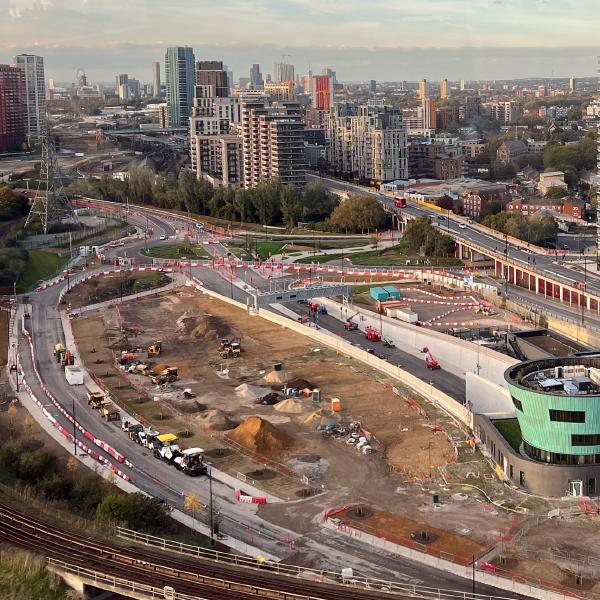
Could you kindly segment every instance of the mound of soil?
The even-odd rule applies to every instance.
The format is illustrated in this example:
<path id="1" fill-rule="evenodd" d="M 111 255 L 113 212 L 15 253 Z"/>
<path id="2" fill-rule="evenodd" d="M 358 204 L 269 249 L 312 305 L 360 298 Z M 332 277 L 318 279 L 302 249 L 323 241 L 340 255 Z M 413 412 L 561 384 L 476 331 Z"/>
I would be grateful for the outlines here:
<path id="1" fill-rule="evenodd" d="M 301 390 L 307 388 L 312 390 L 316 387 L 312 383 L 307 380 L 301 378 L 297 378 L 286 382 L 288 387 L 300 389 Z"/>
<path id="2" fill-rule="evenodd" d="M 246 399 L 254 399 L 263 396 L 266 388 L 251 385 L 244 383 L 235 388 L 235 392 L 237 396 Z"/>
<path id="3" fill-rule="evenodd" d="M 180 412 L 187 414 L 192 414 L 201 412 L 206 410 L 207 406 L 194 399 L 179 398 L 171 401 L 171 404 Z"/>
<path id="4" fill-rule="evenodd" d="M 279 394 L 275 392 L 271 392 L 257 399 L 254 403 L 260 405 L 274 405 L 281 401 L 281 398 Z"/>
<path id="5" fill-rule="evenodd" d="M 227 413 L 217 409 L 211 409 L 196 417 L 196 418 L 205 430 L 222 431 L 226 431 L 234 428 L 237 424 L 231 419 Z"/>
<path id="6" fill-rule="evenodd" d="M 288 377 L 285 371 L 276 371 L 274 370 L 264 376 L 263 380 L 268 383 L 278 383 L 282 384 L 285 383 Z"/>
<path id="7" fill-rule="evenodd" d="M 299 414 L 305 412 L 305 408 L 301 402 L 296 399 L 288 398 L 277 404 L 274 408 L 277 411 L 287 413 L 295 414 Z"/>
<path id="8" fill-rule="evenodd" d="M 232 333 L 229 327 L 216 317 L 207 314 L 199 315 L 191 315 L 185 313 L 176 320 L 176 326 L 179 332 L 185 336 L 195 339 L 203 338 L 209 340 L 217 339 L 225 337 L 231 337 Z"/>
<path id="9" fill-rule="evenodd" d="M 279 458 L 281 454 L 289 450 L 294 445 L 294 439 L 287 434 L 281 431 L 275 426 L 257 416 L 250 416 L 244 420 L 241 424 L 232 431 L 227 434 L 230 439 L 256 453 L 270 457 Z"/>

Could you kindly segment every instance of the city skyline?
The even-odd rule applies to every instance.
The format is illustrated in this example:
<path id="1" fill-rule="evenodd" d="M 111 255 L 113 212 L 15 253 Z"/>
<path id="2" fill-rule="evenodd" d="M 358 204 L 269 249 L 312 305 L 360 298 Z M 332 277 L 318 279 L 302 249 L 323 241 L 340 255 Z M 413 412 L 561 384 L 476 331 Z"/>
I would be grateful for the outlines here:
<path id="1" fill-rule="evenodd" d="M 0 0 L 0 51 L 0 63 L 20 51 L 45 56 L 48 76 L 69 81 L 78 67 L 83 67 L 93 80 L 110 81 L 116 72 L 129 72 L 144 80 L 151 80 L 151 63 L 162 59 L 167 46 L 189 45 L 202 60 L 223 60 L 237 77 L 246 76 L 252 63 L 260 63 L 265 73 L 286 54 L 298 73 L 305 73 L 309 67 L 333 66 L 342 81 L 375 79 L 383 81 L 430 79 L 503 79 L 524 77 L 585 76 L 595 74 L 597 48 L 584 42 L 595 39 L 593 21 L 582 19 L 580 15 L 593 9 L 593 1 L 536 0 L 525 7 L 515 0 L 486 0 L 475 5 L 464 0 L 450 4 L 442 0 L 425 0 L 417 4 L 404 1 L 376 0 L 365 11 L 364 2 L 335 0 L 325 5 L 312 0 L 291 0 L 281 5 L 273 0 L 241 0 L 187 2 L 174 0 L 166 11 L 154 0 L 138 0 L 126 4 L 85 0 L 75 3 L 64 0 Z"/>

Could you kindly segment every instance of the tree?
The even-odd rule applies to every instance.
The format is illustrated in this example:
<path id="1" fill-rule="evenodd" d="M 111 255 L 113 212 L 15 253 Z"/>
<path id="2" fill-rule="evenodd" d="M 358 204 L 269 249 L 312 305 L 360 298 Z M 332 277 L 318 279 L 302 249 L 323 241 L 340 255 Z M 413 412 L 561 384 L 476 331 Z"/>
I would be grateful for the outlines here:
<path id="1" fill-rule="evenodd" d="M 263 183 L 252 190 L 252 203 L 258 217 L 259 221 L 262 225 L 271 225 L 278 222 L 280 211 L 280 194 L 279 185 Z"/>
<path id="2" fill-rule="evenodd" d="M 200 500 L 196 492 L 192 492 L 184 497 L 184 509 L 192 514 L 192 518 L 196 521 L 198 512 L 204 508 L 204 506 Z"/>
<path id="3" fill-rule="evenodd" d="M 498 214 L 503 210 L 503 206 L 501 202 L 497 201 L 493 201 L 485 204 L 485 205 L 481 212 L 480 218 L 482 221 L 486 217 L 492 215 Z"/>
<path id="4" fill-rule="evenodd" d="M 335 208 L 330 217 L 329 222 L 332 228 L 339 231 L 364 233 L 381 227 L 385 222 L 386 218 L 384 210 L 376 198 L 369 196 L 354 195 L 345 200 Z"/>
<path id="5" fill-rule="evenodd" d="M 36 422 L 35 421 L 32 416 L 28 413 L 25 417 L 23 423 L 23 430 L 25 435 L 28 436 L 30 435 Z"/>
<path id="6" fill-rule="evenodd" d="M 339 203 L 336 195 L 330 193 L 320 182 L 311 182 L 306 187 L 304 191 L 304 207 L 303 220 L 316 221 L 322 220 L 328 217 Z"/>
<path id="7" fill-rule="evenodd" d="M 436 201 L 436 205 L 444 210 L 452 211 L 454 208 L 454 200 L 449 195 L 445 194 Z"/>
<path id="8" fill-rule="evenodd" d="M 433 227 L 428 217 L 420 217 L 409 222 L 406 227 L 403 238 L 404 242 L 411 251 L 429 257 L 447 257 L 454 255 L 454 241 L 448 236 L 439 232 L 437 228 Z"/>
<path id="9" fill-rule="evenodd" d="M 563 198 L 568 195 L 568 190 L 564 188 L 558 186 L 554 186 L 549 188 L 545 195 L 546 198 L 555 199 L 559 199 Z"/>
<path id="10" fill-rule="evenodd" d="M 96 510 L 96 520 L 101 523 L 117 523 L 124 524 L 131 529 L 152 531 L 165 526 L 168 521 L 168 516 L 164 506 L 157 500 L 146 496 L 140 493 L 126 494 L 111 493 L 103 498 Z"/>
<path id="11" fill-rule="evenodd" d="M 28 203 L 26 199 L 19 194 L 15 193 L 12 189 L 7 186 L 0 185 L 0 221 L 12 220 L 25 215 L 28 211 Z"/>
<path id="12" fill-rule="evenodd" d="M 152 191 L 155 175 L 151 169 L 147 167 L 142 167 L 134 166 L 129 169 L 128 188 L 130 201 L 135 203 L 148 204 L 152 204 Z"/>
<path id="13" fill-rule="evenodd" d="M 301 193 L 297 187 L 293 186 L 284 186 L 281 192 L 281 211 L 284 223 L 288 229 L 292 229 L 296 226 L 299 219 L 303 213 L 303 206 Z"/>

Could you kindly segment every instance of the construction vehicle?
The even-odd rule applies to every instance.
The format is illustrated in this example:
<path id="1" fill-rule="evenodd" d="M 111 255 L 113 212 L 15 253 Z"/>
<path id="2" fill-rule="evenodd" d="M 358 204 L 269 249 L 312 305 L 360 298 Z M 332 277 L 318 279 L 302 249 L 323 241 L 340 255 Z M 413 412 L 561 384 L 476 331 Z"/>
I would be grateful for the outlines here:
<path id="1" fill-rule="evenodd" d="M 99 391 L 93 392 L 88 391 L 87 394 L 88 404 L 91 408 L 96 409 L 101 408 L 106 399 L 104 392 Z"/>
<path id="2" fill-rule="evenodd" d="M 116 406 L 109 402 L 103 404 L 99 411 L 100 416 L 108 421 L 120 420 L 120 412 Z"/>
<path id="3" fill-rule="evenodd" d="M 428 347 L 425 347 L 420 351 L 425 354 L 425 359 L 427 368 L 431 370 L 436 370 L 441 368 L 439 362 L 432 354 Z"/>
<path id="4" fill-rule="evenodd" d="M 312 300 L 311 300 L 306 303 L 311 311 L 316 312 L 319 310 L 319 304 L 316 302 Z"/>
<path id="5" fill-rule="evenodd" d="M 225 359 L 228 358 L 238 358 L 241 353 L 241 345 L 237 342 L 232 342 L 227 346 L 226 346 L 221 350 L 219 352 L 220 356 Z"/>
<path id="6" fill-rule="evenodd" d="M 58 363 L 60 359 L 60 355 L 65 352 L 65 348 L 63 344 L 61 343 L 56 343 L 54 347 L 54 351 L 53 353 L 56 358 Z"/>
<path id="7" fill-rule="evenodd" d="M 178 371 L 177 367 L 168 367 L 158 372 L 151 375 L 151 381 L 153 385 L 161 385 L 172 382 L 176 380 L 178 376 Z"/>
<path id="8" fill-rule="evenodd" d="M 386 337 L 384 337 L 382 341 L 384 346 L 388 348 L 395 348 L 395 344 L 394 343 L 390 338 Z"/>
<path id="9" fill-rule="evenodd" d="M 123 430 L 127 432 L 131 440 L 139 444 L 140 444 L 140 435 L 144 430 L 144 426 L 138 423 L 132 424 L 126 421 L 122 424 L 122 429 L 125 423 L 128 425 Z"/>
<path id="10" fill-rule="evenodd" d="M 355 314 L 347 318 L 345 322 L 344 323 L 344 329 L 348 331 L 358 330 L 358 324 L 353 321 L 354 317 L 355 317 L 360 313 L 355 313 Z"/>
<path id="11" fill-rule="evenodd" d="M 123 350 L 121 353 L 120 363 L 121 365 L 125 365 L 126 363 L 131 362 L 135 360 L 135 355 L 132 351 Z"/>
<path id="12" fill-rule="evenodd" d="M 370 326 L 367 326 L 364 333 L 367 340 L 372 341 L 380 341 L 381 339 L 381 333 L 377 330 Z"/>
<path id="13" fill-rule="evenodd" d="M 174 464 L 177 469 L 184 472 L 187 476 L 197 476 L 207 474 L 207 466 L 204 462 L 204 450 L 200 448 L 191 448 L 182 451 L 181 454 L 174 459 Z"/>
<path id="14" fill-rule="evenodd" d="M 173 434 L 160 434 L 152 442 L 153 456 L 166 462 L 172 464 L 177 456 L 181 455 L 180 447 L 177 442 L 178 440 L 177 436 Z"/>
<path id="15" fill-rule="evenodd" d="M 147 429 L 142 428 L 142 430 L 137 433 L 137 439 L 133 440 L 141 445 L 149 449 L 154 449 L 154 444 L 158 436 L 160 435 L 158 431 L 149 428 Z"/>
<path id="16" fill-rule="evenodd" d="M 147 357 L 149 358 L 156 357 L 160 356 L 160 355 L 162 348 L 162 344 L 160 340 L 158 340 L 151 344 L 148 348 L 147 353 Z"/>

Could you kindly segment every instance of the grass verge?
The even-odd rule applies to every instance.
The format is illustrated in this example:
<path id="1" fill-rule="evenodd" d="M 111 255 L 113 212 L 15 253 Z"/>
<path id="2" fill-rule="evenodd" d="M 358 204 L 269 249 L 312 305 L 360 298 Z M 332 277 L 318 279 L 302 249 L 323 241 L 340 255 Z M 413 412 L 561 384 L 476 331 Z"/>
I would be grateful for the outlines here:
<path id="1" fill-rule="evenodd" d="M 200 246 L 188 244 L 172 244 L 170 245 L 160 245 L 151 247 L 141 252 L 146 256 L 155 258 L 176 259 L 180 259 L 184 257 L 189 258 L 206 258 L 210 256 L 206 250 Z"/>
<path id="2" fill-rule="evenodd" d="M 17 291 L 21 293 L 29 291 L 39 280 L 45 280 L 51 276 L 67 263 L 67 258 L 53 252 L 38 250 L 30 250 L 28 253 L 28 260 L 25 268 L 17 284 Z"/>
<path id="3" fill-rule="evenodd" d="M 507 419 L 497 420 L 493 422 L 494 425 L 514 450 L 518 453 L 520 445 L 522 441 L 522 434 L 517 418 Z"/>

